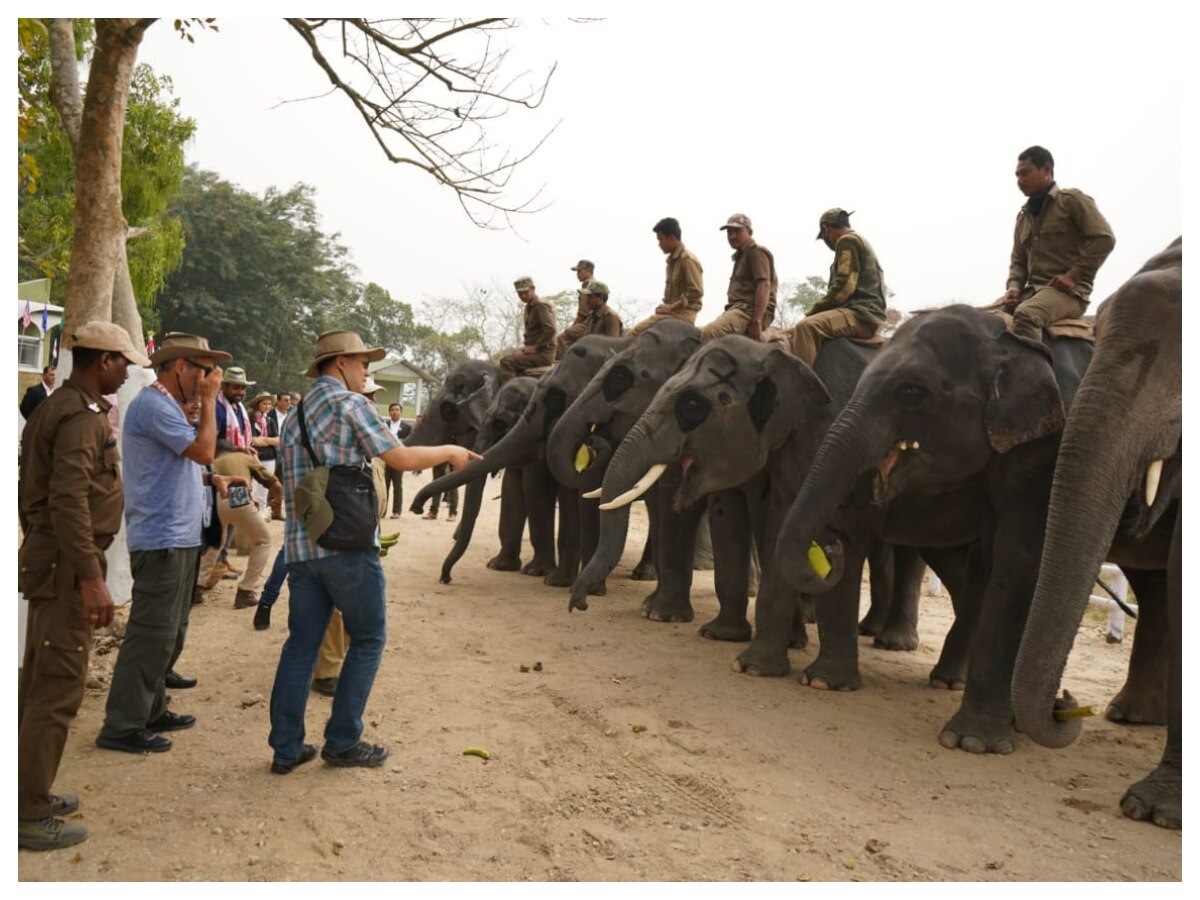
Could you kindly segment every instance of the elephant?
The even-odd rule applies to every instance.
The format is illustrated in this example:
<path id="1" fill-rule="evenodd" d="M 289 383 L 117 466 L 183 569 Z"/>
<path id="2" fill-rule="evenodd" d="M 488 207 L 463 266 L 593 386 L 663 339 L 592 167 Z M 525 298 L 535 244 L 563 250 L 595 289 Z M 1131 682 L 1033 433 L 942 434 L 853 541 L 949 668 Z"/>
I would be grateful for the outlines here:
<path id="1" fill-rule="evenodd" d="M 1039 343 L 1010 333 L 1001 317 L 971 307 L 958 305 L 919 314 L 902 324 L 861 377 L 850 400 L 830 428 L 779 531 L 777 553 L 784 576 L 796 588 L 817 594 L 821 650 L 805 677 L 853 688 L 860 684 L 853 622 L 863 550 L 870 533 L 903 545 L 934 549 L 973 544 L 965 569 L 961 603 L 956 603 L 956 621 L 946 641 L 968 641 L 966 685 L 960 708 L 939 733 L 940 744 L 976 752 L 1011 753 L 1015 745 L 1010 689 L 1013 663 L 1036 579 L 1059 437 L 1066 413 L 1093 352 L 1088 341 L 1068 339 Z M 833 568 L 826 578 L 815 571 L 805 550 L 816 539 L 831 549 Z"/>
<path id="2" fill-rule="evenodd" d="M 1079 719 L 1056 720 L 1055 695 L 1096 574 L 1105 559 L 1115 561 L 1131 576 L 1139 601 L 1139 617 L 1128 682 L 1108 710 L 1110 719 L 1154 718 L 1158 713 L 1136 716 L 1137 679 L 1168 683 L 1167 742 L 1159 767 L 1127 790 L 1120 803 L 1125 815 L 1175 829 L 1182 825 L 1181 573 L 1182 485 L 1182 392 L 1181 367 L 1182 244 L 1180 237 L 1123 284 L 1099 310 L 1095 354 L 1066 421 L 1055 470 L 1039 576 L 1012 678 L 1013 705 L 1018 729 L 1039 744 L 1058 748 L 1073 742 L 1081 730 Z"/>
<path id="3" fill-rule="evenodd" d="M 557 421 L 547 443 L 547 462 L 558 483 L 587 492 L 598 488 L 616 448 L 649 404 L 660 387 L 700 346 L 700 330 L 685 321 L 667 319 L 653 325 L 607 362 Z M 650 520 L 650 542 L 658 585 L 643 603 L 643 616 L 656 621 L 691 621 L 694 615 L 689 599 L 697 529 L 705 505 L 701 503 L 674 510 L 657 488 L 646 496 Z M 605 578 L 619 560 L 627 537 L 629 510 L 625 507 L 600 514 L 598 544 L 572 589 L 568 610 L 587 610 L 587 586 Z M 660 485 L 674 481 L 670 474 Z"/>
<path id="4" fill-rule="evenodd" d="M 486 361 L 468 360 L 455 367 L 425 409 L 422 418 L 405 441 L 407 446 L 430 446 L 449 442 L 477 449 L 490 408 L 500 389 L 501 377 L 497 365 Z M 503 487 L 499 528 L 500 552 L 488 562 L 490 568 L 508 570 L 520 568 L 520 552 L 527 514 L 519 469 L 505 475 L 507 491 Z M 473 524 L 481 503 L 484 486 L 482 482 L 468 486 L 464 499 L 464 518 L 470 517 Z M 443 565 L 442 579 L 448 584 L 452 567 L 466 549 L 466 544 L 458 542 L 463 530 L 461 524 L 456 533 L 456 543 Z M 530 527 L 532 533 L 544 530 L 535 511 Z"/>
<path id="5" fill-rule="evenodd" d="M 536 464 L 540 473 L 533 480 L 540 487 L 531 502 L 531 509 L 547 510 L 552 524 L 554 504 L 557 498 L 559 515 L 557 564 L 551 546 L 544 552 L 539 550 L 535 561 L 522 570 L 525 574 L 543 576 L 547 586 L 571 586 L 580 566 L 581 554 L 594 548 L 596 531 L 594 503 L 581 504 L 578 490 L 559 486 L 549 473 L 544 457 L 545 443 L 557 419 L 606 361 L 627 345 L 631 339 L 589 335 L 577 341 L 549 372 L 537 379 L 525 408 L 500 439 L 486 448 L 483 458 L 426 485 L 414 498 L 411 509 L 419 512 L 428 498 L 437 493 L 465 484 L 482 484 L 487 475 L 500 470 Z M 590 591 L 602 593 L 605 588 L 602 580 L 589 586 Z"/>
<path id="6" fill-rule="evenodd" d="M 746 544 L 735 536 L 752 536 L 760 551 L 762 574 L 757 610 L 757 639 L 779 647 L 774 666 L 743 661 L 738 665 L 757 674 L 787 674 L 787 646 L 802 647 L 808 643 L 798 593 L 782 582 L 767 535 L 773 535 L 795 496 L 824 433 L 853 390 L 856 380 L 876 351 L 843 339 L 828 342 L 818 359 L 816 372 L 779 346 L 732 335 L 706 344 L 665 384 L 619 446 L 604 478 L 604 498 L 628 498 L 645 474 L 665 465 L 679 468 L 681 475 L 662 501 L 687 509 L 709 495 L 717 566 L 718 617 L 700 627 L 701 637 L 741 642 L 751 638 L 745 579 Z M 917 588 L 910 554 L 899 562 L 898 581 L 905 581 L 914 606 Z M 890 547 L 872 560 L 872 575 L 891 573 Z M 894 584 L 873 584 L 873 597 L 882 607 Z M 873 629 L 883 632 L 885 623 L 873 601 Z M 898 603 L 895 609 L 907 616 L 914 635 L 908 648 L 915 648 L 915 619 Z M 915 571 L 918 581 L 923 563 Z"/>

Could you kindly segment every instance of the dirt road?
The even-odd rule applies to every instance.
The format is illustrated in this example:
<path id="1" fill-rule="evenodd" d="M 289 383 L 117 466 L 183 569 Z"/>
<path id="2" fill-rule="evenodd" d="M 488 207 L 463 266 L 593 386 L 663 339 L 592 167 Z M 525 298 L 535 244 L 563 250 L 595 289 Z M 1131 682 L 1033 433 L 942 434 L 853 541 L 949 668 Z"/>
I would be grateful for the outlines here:
<path id="1" fill-rule="evenodd" d="M 628 581 L 632 550 L 588 612 L 567 614 L 567 593 L 520 574 L 488 572 L 483 563 L 495 550 L 496 502 L 487 500 L 473 550 L 458 564 L 454 585 L 436 583 L 453 524 L 404 516 L 401 543 L 387 559 L 390 640 L 365 717 L 367 739 L 390 746 L 391 758 L 378 770 L 334 770 L 316 761 L 283 778 L 269 773 L 268 696 L 286 625 L 286 592 L 266 633 L 251 630 L 252 611 L 233 610 L 233 582 L 225 581 L 195 613 L 180 669 L 201 679 L 198 688 L 176 692 L 172 708 L 199 717 L 166 754 L 136 757 L 95 748 L 114 653 L 93 658 L 93 671 L 106 684 L 88 691 L 66 751 L 57 787 L 80 793 L 88 842 L 62 852 L 18 854 L 18 872 L 23 880 L 1172 880 L 1182 875 L 1182 835 L 1123 818 L 1117 804 L 1126 785 L 1149 770 L 1162 752 L 1165 729 L 1120 727 L 1093 717 L 1076 746 L 1053 752 L 1023 741 L 1011 757 L 983 757 L 939 748 L 935 734 L 957 706 L 959 696 L 925 686 L 950 619 L 947 599 L 924 598 L 919 651 L 896 654 L 861 645 L 864 690 L 848 694 L 817 693 L 789 679 L 751 679 L 730 671 L 738 647 L 698 639 L 695 627 L 717 611 L 710 573 L 696 573 L 697 622 L 689 625 L 653 624 L 638 615 L 648 585 Z M 1108 645 L 1095 622 L 1081 628 L 1066 683 L 1080 701 L 1102 709 L 1122 682 L 1130 644 Z M 330 701 L 314 693 L 309 701 L 309 739 L 319 743 Z M 490 761 L 462 754 L 469 746 L 490 750 Z M 644 520 L 635 512 L 634 535 L 644 534 Z M 793 650 L 796 670 L 811 656 Z"/>

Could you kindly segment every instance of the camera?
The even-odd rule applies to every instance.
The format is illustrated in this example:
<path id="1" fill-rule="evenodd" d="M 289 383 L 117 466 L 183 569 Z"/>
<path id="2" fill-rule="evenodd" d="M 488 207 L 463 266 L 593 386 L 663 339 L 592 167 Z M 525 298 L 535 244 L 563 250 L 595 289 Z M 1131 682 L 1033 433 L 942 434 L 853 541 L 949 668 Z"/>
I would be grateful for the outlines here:
<path id="1" fill-rule="evenodd" d="M 233 484 L 228 489 L 228 503 L 231 508 L 239 508 L 250 504 L 251 498 L 248 490 L 246 486 L 242 484 Z"/>

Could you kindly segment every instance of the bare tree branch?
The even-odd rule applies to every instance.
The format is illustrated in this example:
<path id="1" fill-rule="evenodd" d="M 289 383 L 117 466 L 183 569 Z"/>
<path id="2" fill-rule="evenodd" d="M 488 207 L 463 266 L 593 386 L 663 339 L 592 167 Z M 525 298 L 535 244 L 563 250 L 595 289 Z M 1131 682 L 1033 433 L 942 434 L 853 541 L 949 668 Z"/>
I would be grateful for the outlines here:
<path id="1" fill-rule="evenodd" d="M 497 220 L 511 226 L 511 214 L 537 211 L 540 189 L 520 201 L 504 197 L 514 170 L 535 153 L 555 129 L 539 138 L 529 150 L 515 153 L 489 142 L 484 126 L 502 117 L 513 108 L 535 109 L 542 103 L 554 66 L 539 82 L 524 71 L 510 78 L 505 75 L 508 50 L 493 41 L 493 34 L 518 27 L 515 21 L 503 19 L 290 19 L 286 22 L 303 40 L 334 88 L 350 100 L 390 162 L 417 167 L 454 191 L 466 214 L 480 227 L 496 227 Z M 466 47 L 464 59 L 455 51 Z"/>

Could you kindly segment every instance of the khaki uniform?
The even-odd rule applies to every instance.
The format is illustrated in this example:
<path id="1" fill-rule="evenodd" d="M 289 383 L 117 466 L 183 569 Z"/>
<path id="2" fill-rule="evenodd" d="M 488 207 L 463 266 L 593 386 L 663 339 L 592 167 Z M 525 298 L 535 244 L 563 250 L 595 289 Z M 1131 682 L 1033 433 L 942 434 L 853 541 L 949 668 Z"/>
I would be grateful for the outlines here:
<path id="1" fill-rule="evenodd" d="M 871 245 L 859 234 L 850 232 L 838 238 L 834 248 L 834 260 L 831 266 L 827 293 L 793 329 L 792 352 L 810 366 L 814 365 L 823 342 L 834 337 L 870 338 L 886 320 L 886 288 L 882 269 Z"/>
<path id="2" fill-rule="evenodd" d="M 703 287 L 702 267 L 697 258 L 681 244 L 675 251 L 668 255 L 666 263 L 666 281 L 663 299 L 660 305 L 672 307 L 670 312 L 651 316 L 638 323 L 627 332 L 627 336 L 635 336 L 657 322 L 667 318 L 679 319 L 694 324 L 697 316 L 702 307 Z"/>
<path id="3" fill-rule="evenodd" d="M 773 255 L 768 249 L 751 240 L 745 246 L 732 254 L 733 268 L 727 293 L 727 304 L 721 316 L 703 327 L 701 337 L 703 342 L 731 334 L 745 334 L 753 317 L 757 286 L 760 281 L 769 282 L 769 297 L 761 325 L 764 330 L 773 322 L 778 284 Z"/>
<path id="4" fill-rule="evenodd" d="M 1014 315 L 1014 332 L 1041 341 L 1042 327 L 1063 318 L 1079 317 L 1086 310 L 1096 273 L 1113 249 L 1115 241 L 1111 228 L 1089 196 L 1075 189 L 1063 189 L 1054 184 L 1050 188 L 1039 213 L 1034 215 L 1028 201 L 1017 214 L 1007 288 L 1021 291 Z M 1075 291 L 1069 294 L 1048 285 L 1052 277 L 1065 274 L 1075 281 Z"/>
<path id="5" fill-rule="evenodd" d="M 590 311 L 585 323 L 585 334 L 590 335 L 594 334 L 612 337 L 621 337 L 623 330 L 623 325 L 619 315 L 605 304 L 596 310 Z"/>
<path id="6" fill-rule="evenodd" d="M 572 323 L 557 336 L 555 359 L 561 359 L 569 347 L 586 333 L 586 322 L 590 311 L 587 306 L 586 296 L 581 288 L 578 293 L 577 315 Z"/>
<path id="7" fill-rule="evenodd" d="M 19 493 L 20 520 L 25 537 L 20 549 L 18 587 L 29 602 L 26 644 L 19 687 L 18 798 L 19 820 L 50 818 L 50 793 L 61 759 L 69 727 L 83 699 L 92 633 L 84 614 L 79 582 L 106 576 L 105 550 L 122 524 L 123 492 L 116 441 L 106 416 L 110 406 L 102 397 L 69 380 L 44 401 L 23 430 Z"/>
<path id="8" fill-rule="evenodd" d="M 256 593 L 261 590 L 271 558 L 271 537 L 266 522 L 253 503 L 239 507 L 231 507 L 227 498 L 217 497 L 217 509 L 223 532 L 230 525 L 244 535 L 251 545 L 244 575 L 238 585 L 239 589 Z M 257 482 L 268 488 L 280 482 L 257 458 L 242 452 L 234 451 L 223 453 L 214 460 L 212 468 L 215 474 L 246 477 L 248 483 Z M 199 580 L 201 584 L 205 584 L 219 553 L 219 548 L 209 547 L 201 558 Z"/>
<path id="9" fill-rule="evenodd" d="M 551 365 L 554 361 L 556 330 L 555 313 L 549 303 L 536 299 L 526 305 L 524 313 L 524 345 L 535 347 L 535 353 L 525 353 L 523 348 L 506 354 L 498 362 L 502 375 L 506 380 L 528 369 Z"/>

